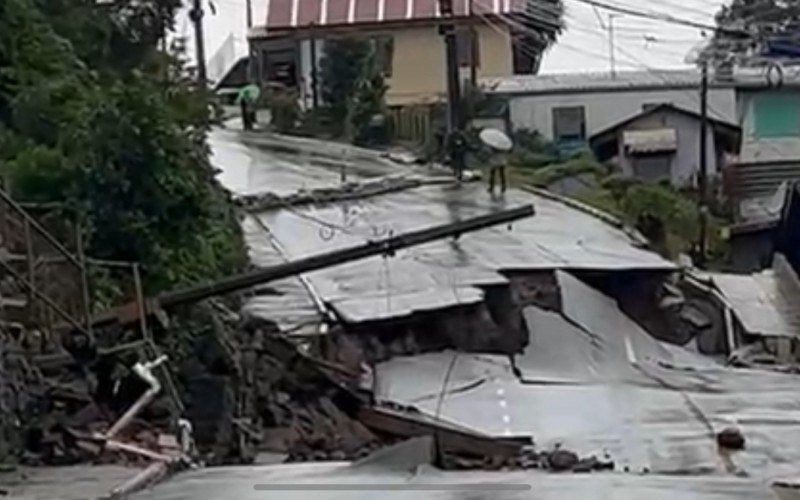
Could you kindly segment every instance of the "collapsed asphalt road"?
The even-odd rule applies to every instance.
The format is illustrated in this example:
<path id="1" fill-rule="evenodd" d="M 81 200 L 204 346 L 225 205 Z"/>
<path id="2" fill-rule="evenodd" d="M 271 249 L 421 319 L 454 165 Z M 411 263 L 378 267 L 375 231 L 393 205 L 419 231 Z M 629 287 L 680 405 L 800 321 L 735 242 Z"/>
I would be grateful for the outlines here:
<path id="1" fill-rule="evenodd" d="M 611 299 L 565 275 L 559 279 L 562 298 L 560 313 L 532 306 L 523 310 L 530 332 L 530 346 L 512 367 L 505 356 L 465 354 L 453 364 L 453 374 L 443 374 L 454 355 L 448 352 L 392 356 L 377 368 L 377 397 L 409 404 L 492 434 L 532 434 L 540 445 L 563 443 L 584 452 L 611 453 L 619 461 L 616 472 L 551 476 L 536 472 L 442 472 L 424 467 L 411 476 L 408 469 L 355 467 L 345 464 L 311 464 L 190 471 L 139 497 L 155 500 L 201 498 L 351 498 L 353 492 L 316 491 L 282 492 L 255 490 L 254 484 L 285 482 L 302 485 L 338 483 L 510 482 L 533 485 L 525 497 L 554 499 L 591 497 L 632 498 L 771 498 L 769 484 L 775 478 L 793 474 L 800 459 L 794 445 L 800 436 L 800 406 L 794 397 L 797 376 L 721 368 L 687 350 L 657 343 L 622 313 Z M 333 305 L 338 317 L 352 323 L 408 316 L 428 307 L 445 308 L 483 300 L 480 283 L 502 284 L 501 270 L 524 264 L 566 270 L 584 261 L 622 269 L 634 262 L 649 269 L 670 270 L 672 265 L 638 248 L 636 238 L 595 218 L 551 200 L 536 199 L 549 215 L 527 230 L 535 242 L 518 250 L 506 245 L 500 259 L 492 258 L 494 249 L 488 242 L 461 246 L 433 245 L 420 255 L 409 252 L 387 261 L 378 260 L 288 280 L 277 288 L 285 296 L 257 297 L 249 308 L 259 314 L 278 314 L 280 326 L 292 332 L 319 333 L 325 311 Z M 255 215 L 244 223 L 254 263 L 264 264 L 371 237 L 371 231 L 413 223 L 413 216 L 427 217 L 433 204 L 445 209 L 433 218 L 488 209 L 528 196 L 512 190 L 504 200 L 491 199 L 477 186 L 458 191 L 426 187 L 420 196 L 403 200 L 407 193 L 356 204 L 356 223 L 346 224 L 353 211 L 338 206 L 293 208 Z M 241 195 L 267 191 L 283 194 L 341 184 L 341 157 L 320 162 L 318 156 L 330 156 L 330 145 L 309 142 L 276 151 L 243 144 L 236 132 L 218 131 L 213 135 L 214 161 L 228 187 Z M 712 433 L 732 424 L 742 428 L 749 447 L 736 457 L 737 471 L 726 470 L 720 462 Z M 406 166 L 354 156 L 344 164 L 352 178 L 417 172 Z M 518 498 L 521 493 L 471 492 L 469 498 Z M 420 497 L 417 491 L 360 493 L 366 496 Z M 430 498 L 464 498 L 464 491 L 425 493 Z M 452 297 L 444 302 L 424 303 L 439 298 L 436 283 Z M 424 281 L 436 272 L 431 267 L 445 269 L 440 280 Z M 437 403 L 443 380 L 449 378 L 444 399 Z M 475 266 L 475 251 L 490 260 Z M 430 203 L 421 210 L 412 200 Z M 290 299 L 290 310 L 280 308 Z M 377 300 L 363 302 L 371 294 Z"/>

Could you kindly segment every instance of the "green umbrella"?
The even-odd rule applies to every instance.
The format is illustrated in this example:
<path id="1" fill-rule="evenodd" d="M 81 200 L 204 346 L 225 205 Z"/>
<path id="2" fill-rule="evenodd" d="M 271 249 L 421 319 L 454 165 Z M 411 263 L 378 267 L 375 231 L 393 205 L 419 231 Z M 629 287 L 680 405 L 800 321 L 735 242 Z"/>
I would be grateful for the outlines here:
<path id="1" fill-rule="evenodd" d="M 261 89 L 255 84 L 248 84 L 240 89 L 236 99 L 236 104 L 243 102 L 250 104 L 257 102 L 260 97 Z"/>

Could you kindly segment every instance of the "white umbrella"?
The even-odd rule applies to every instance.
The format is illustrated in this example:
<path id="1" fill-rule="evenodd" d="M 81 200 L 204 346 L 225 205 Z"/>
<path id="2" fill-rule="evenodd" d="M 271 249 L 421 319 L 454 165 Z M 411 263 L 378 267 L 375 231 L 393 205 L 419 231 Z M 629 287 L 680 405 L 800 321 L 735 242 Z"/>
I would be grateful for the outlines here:
<path id="1" fill-rule="evenodd" d="M 513 141 L 503 132 L 494 128 L 484 128 L 479 134 L 480 140 L 485 144 L 499 151 L 510 151 L 513 147 Z"/>

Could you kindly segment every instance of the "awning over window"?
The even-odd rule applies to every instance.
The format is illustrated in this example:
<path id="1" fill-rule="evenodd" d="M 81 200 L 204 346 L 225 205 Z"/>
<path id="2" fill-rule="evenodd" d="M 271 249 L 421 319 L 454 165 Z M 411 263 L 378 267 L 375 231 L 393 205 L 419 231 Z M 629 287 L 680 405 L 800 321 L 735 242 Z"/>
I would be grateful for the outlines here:
<path id="1" fill-rule="evenodd" d="M 669 128 L 663 128 L 659 129 L 639 130 L 623 131 L 623 142 L 626 150 L 630 153 L 639 153 L 641 154 L 676 151 L 677 147 L 677 134 L 675 129 Z"/>

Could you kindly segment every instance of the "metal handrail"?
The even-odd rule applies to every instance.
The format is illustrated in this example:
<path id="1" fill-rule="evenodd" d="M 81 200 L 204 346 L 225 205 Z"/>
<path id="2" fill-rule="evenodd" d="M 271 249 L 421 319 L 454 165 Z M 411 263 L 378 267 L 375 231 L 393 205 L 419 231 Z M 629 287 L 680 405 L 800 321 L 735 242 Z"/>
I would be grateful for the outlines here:
<path id="1" fill-rule="evenodd" d="M 89 332 L 68 313 L 65 311 L 49 297 L 39 291 L 21 275 L 14 270 L 12 266 L 0 259 L 0 266 L 4 267 L 6 271 L 10 273 L 20 284 L 39 299 L 43 301 L 55 311 L 60 316 L 72 326 L 80 331 L 89 335 Z"/>
<path id="2" fill-rule="evenodd" d="M 38 234 L 44 238 L 57 250 L 76 266 L 85 272 L 85 270 L 78 258 L 73 255 L 70 251 L 50 234 L 41 224 L 28 214 L 26 210 L 19 205 L 16 201 L 14 201 L 6 191 L 0 188 L 0 197 L 16 212 L 23 217 Z"/>
<path id="3" fill-rule="evenodd" d="M 78 256 L 74 255 L 4 190 L 0 186 L 0 199 L 17 214 L 21 217 L 25 234 L 26 256 L 28 263 L 28 280 L 24 280 L 21 276 L 8 266 L 4 264 L 5 268 L 24 284 L 28 291 L 31 301 L 34 297 L 43 301 L 71 323 L 78 323 L 72 316 L 64 317 L 66 313 L 51 299 L 37 290 L 34 280 L 35 264 L 35 259 L 31 233 L 31 228 L 55 249 L 62 256 L 77 269 L 80 274 L 81 300 L 85 324 L 80 330 L 91 335 L 91 314 L 90 310 L 87 268 L 83 258 L 82 240 L 79 229 L 76 225 L 76 236 L 78 248 Z M 4 215 L 4 225 L 6 216 Z"/>

